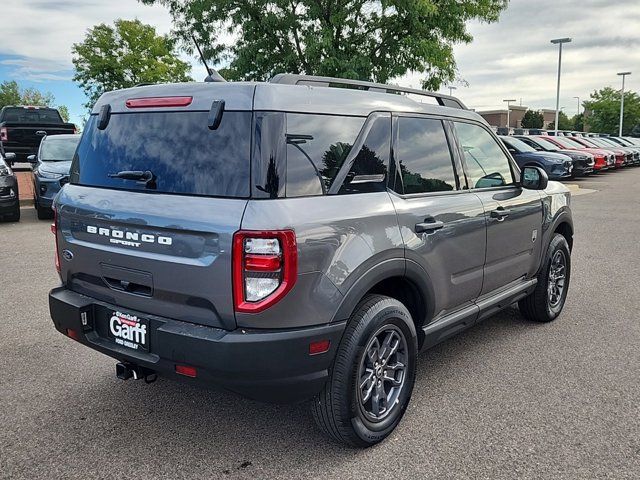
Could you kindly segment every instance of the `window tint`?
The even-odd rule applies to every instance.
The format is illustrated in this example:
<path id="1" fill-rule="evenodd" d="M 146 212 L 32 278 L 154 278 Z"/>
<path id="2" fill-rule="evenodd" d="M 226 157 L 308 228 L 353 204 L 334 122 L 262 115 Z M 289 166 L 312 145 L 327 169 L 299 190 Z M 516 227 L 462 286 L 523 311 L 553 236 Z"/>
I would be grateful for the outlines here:
<path id="1" fill-rule="evenodd" d="M 14 123 L 47 123 L 58 124 L 63 123 L 58 111 L 54 109 L 39 109 L 23 108 L 9 108 L 5 110 L 4 121 Z"/>
<path id="2" fill-rule="evenodd" d="M 40 160 L 45 161 L 69 161 L 73 158 L 80 136 L 67 137 L 53 136 L 44 138 L 41 144 L 39 156 Z"/>
<path id="3" fill-rule="evenodd" d="M 469 188 L 486 188 L 513 184 L 513 177 L 508 158 L 502 150 L 495 139 L 483 128 L 477 125 L 459 122 L 454 122 L 460 144 L 463 149 Z"/>
<path id="4" fill-rule="evenodd" d="M 97 116 L 91 116 L 86 126 L 72 166 L 71 182 L 83 185 L 155 192 L 197 195 L 234 197 L 249 197 L 251 124 L 252 112 L 240 112 L 226 111 L 217 130 L 209 130 L 207 120 L 208 112 L 158 112 L 127 114 L 112 114 L 106 130 L 96 129 Z M 156 176 L 155 181 L 147 183 L 112 177 L 108 175 L 130 170 L 137 171 L 150 171 Z"/>
<path id="5" fill-rule="evenodd" d="M 375 119 L 361 149 L 355 159 L 347 177 L 340 189 L 340 194 L 377 192 L 386 190 L 387 168 L 389 162 L 390 150 L 391 116 L 387 116 Z"/>
<path id="6" fill-rule="evenodd" d="M 456 184 L 451 154 L 441 120 L 405 117 L 399 117 L 398 122 L 398 145 L 396 151 L 405 194 L 446 191 L 456 190 Z"/>
<path id="7" fill-rule="evenodd" d="M 288 197 L 316 195 L 325 194 L 329 189 L 335 177 L 347 156 L 364 123 L 365 118 L 359 117 L 346 117 L 326 115 L 294 114 L 287 114 L 287 178 L 286 193 Z"/>

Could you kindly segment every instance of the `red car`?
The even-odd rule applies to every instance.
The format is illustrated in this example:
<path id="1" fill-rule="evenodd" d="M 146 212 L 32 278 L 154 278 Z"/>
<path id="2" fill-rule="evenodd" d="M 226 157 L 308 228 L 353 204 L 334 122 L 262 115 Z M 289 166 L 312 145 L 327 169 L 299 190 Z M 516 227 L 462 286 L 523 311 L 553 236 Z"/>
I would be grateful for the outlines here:
<path id="1" fill-rule="evenodd" d="M 624 151 L 613 146 L 609 147 L 610 146 L 605 147 L 593 141 L 589 138 L 572 137 L 569 139 L 575 142 L 588 148 L 603 148 L 609 150 L 613 152 L 615 156 L 615 164 L 614 168 L 620 168 L 624 166 L 628 161 L 627 156 L 631 157 L 633 156 Z"/>
<path id="2" fill-rule="evenodd" d="M 615 155 L 612 151 L 600 148 L 586 147 L 580 143 L 570 141 L 578 137 L 548 136 L 541 136 L 543 139 L 553 143 L 562 149 L 575 150 L 582 150 L 594 155 L 595 160 L 594 171 L 600 171 L 615 167 Z"/>

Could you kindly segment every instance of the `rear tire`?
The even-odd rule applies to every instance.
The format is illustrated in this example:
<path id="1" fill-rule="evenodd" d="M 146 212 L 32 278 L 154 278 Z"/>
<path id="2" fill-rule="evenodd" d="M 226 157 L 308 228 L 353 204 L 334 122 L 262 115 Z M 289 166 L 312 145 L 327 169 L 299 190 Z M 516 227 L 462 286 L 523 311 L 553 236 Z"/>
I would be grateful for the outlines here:
<path id="1" fill-rule="evenodd" d="M 319 428 L 336 441 L 355 447 L 368 447 L 380 442 L 390 435 L 402 418 L 409 402 L 415 381 L 418 345 L 415 327 L 410 314 L 404 305 L 395 299 L 380 295 L 371 295 L 364 298 L 350 319 L 338 349 L 330 377 L 323 389 L 312 401 L 312 413 Z"/>
<path id="2" fill-rule="evenodd" d="M 52 209 L 48 208 L 45 208 L 41 207 L 37 202 L 36 205 L 37 219 L 42 220 L 52 219 L 53 217 L 53 213 Z"/>
<path id="3" fill-rule="evenodd" d="M 554 234 L 549 246 L 542 269 L 537 278 L 538 282 L 533 293 L 518 302 L 519 308 L 524 317 L 531 321 L 544 322 L 553 321 L 561 312 L 564 306 L 569 288 L 571 268 L 571 254 L 567 240 L 560 234 Z"/>

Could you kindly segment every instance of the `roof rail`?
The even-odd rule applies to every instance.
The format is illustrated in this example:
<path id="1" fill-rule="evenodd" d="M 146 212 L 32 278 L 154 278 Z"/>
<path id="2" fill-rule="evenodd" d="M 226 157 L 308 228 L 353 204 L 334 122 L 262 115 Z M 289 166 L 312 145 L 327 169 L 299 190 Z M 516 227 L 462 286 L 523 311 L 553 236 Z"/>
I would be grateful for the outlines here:
<path id="1" fill-rule="evenodd" d="M 458 98 L 448 95 L 422 90 L 372 82 L 330 77 L 301 75 L 295 74 L 277 74 L 268 82 L 278 84 L 303 85 L 328 87 L 337 88 L 349 88 L 380 93 L 397 94 L 411 94 L 434 98 L 440 106 L 462 109 L 468 109 Z"/>

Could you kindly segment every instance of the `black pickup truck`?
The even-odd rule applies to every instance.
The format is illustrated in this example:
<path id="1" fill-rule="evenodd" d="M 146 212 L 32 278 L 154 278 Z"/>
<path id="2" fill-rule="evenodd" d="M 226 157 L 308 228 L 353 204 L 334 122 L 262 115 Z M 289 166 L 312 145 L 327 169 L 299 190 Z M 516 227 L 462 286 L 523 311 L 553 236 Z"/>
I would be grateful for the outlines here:
<path id="1" fill-rule="evenodd" d="M 57 109 L 45 107 L 29 106 L 5 106 L 0 111 L 0 140 L 6 153 L 15 153 L 17 162 L 26 162 L 28 156 L 37 153 L 42 138 L 47 135 L 68 134 L 76 133 L 76 128 L 74 124 L 64 122 Z"/>

